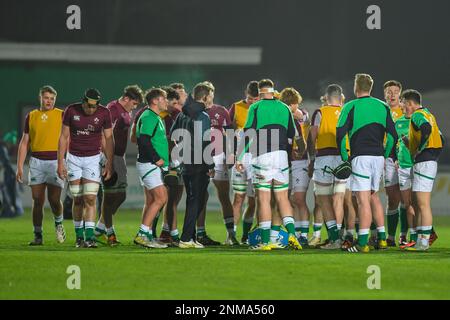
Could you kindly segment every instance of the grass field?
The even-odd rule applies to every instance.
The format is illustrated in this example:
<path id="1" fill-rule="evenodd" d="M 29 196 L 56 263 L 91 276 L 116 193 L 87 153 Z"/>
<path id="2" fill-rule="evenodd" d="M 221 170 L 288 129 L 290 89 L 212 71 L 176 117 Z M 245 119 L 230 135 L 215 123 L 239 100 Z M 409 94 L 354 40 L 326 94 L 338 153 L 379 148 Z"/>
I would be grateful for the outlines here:
<path id="1" fill-rule="evenodd" d="M 310 248 L 299 252 L 288 251 L 252 252 L 245 247 L 233 248 L 224 247 L 208 248 L 200 250 L 175 248 L 146 250 L 131 244 L 139 224 L 139 211 L 122 211 L 117 214 L 115 224 L 121 246 L 113 248 L 101 246 L 97 249 L 76 249 L 72 221 L 65 221 L 68 238 L 64 244 L 56 244 L 52 218 L 47 213 L 44 224 L 44 247 L 29 247 L 28 242 L 33 238 L 30 213 L 21 218 L 0 220 L 0 299 L 256 299 L 450 299 L 450 217 L 435 217 L 435 225 L 439 238 L 427 253 L 401 252 L 396 248 L 368 254 L 353 254 L 337 251 L 327 252 Z M 209 213 L 207 219 L 207 231 L 215 239 L 224 241 L 226 233 L 219 213 Z M 65 284 L 69 276 L 66 272 L 68 265 L 78 265 L 81 271 L 81 290 L 69 290 Z M 371 290 L 367 289 L 367 267 L 375 264 L 381 269 L 381 290 Z"/>

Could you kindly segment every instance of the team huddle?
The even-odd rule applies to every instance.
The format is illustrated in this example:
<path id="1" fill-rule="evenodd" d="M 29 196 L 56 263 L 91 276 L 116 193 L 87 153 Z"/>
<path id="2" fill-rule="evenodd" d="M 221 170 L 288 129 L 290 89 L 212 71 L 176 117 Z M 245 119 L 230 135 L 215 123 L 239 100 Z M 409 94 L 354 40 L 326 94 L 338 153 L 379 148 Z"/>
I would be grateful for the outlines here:
<path id="1" fill-rule="evenodd" d="M 29 179 L 33 201 L 32 213 L 35 239 L 29 245 L 43 245 L 43 210 L 46 189 L 54 217 L 57 242 L 65 242 L 66 234 L 63 225 L 63 209 L 60 197 L 66 183 L 73 199 L 72 212 L 77 247 L 96 248 L 98 241 L 114 247 L 119 244 L 112 218 L 126 199 L 127 180 L 126 151 L 129 142 L 137 144 L 138 152 L 136 166 L 144 196 L 141 224 L 134 239 L 134 244 L 147 248 L 201 248 L 223 244 L 210 238 L 206 230 L 206 210 L 208 199 L 208 186 L 211 180 L 217 191 L 227 235 L 224 245 L 233 246 L 248 245 L 251 250 L 262 250 L 315 248 L 353 252 L 366 252 L 398 246 L 405 251 L 426 251 L 437 238 L 433 225 L 430 199 L 437 170 L 437 161 L 444 144 L 444 139 L 430 110 L 422 106 L 421 93 L 411 89 L 403 91 L 401 83 L 392 79 L 384 84 L 385 102 L 371 96 L 373 80 L 368 74 L 356 74 L 354 85 L 355 99 L 345 103 L 344 91 L 338 84 L 330 84 L 321 98 L 322 105 L 310 115 L 301 105 L 303 97 L 293 88 L 285 88 L 279 93 L 270 79 L 249 82 L 245 90 L 245 98 L 226 108 L 214 103 L 215 86 L 209 81 L 198 83 L 189 95 L 181 82 L 144 91 L 136 85 L 127 86 L 120 97 L 104 106 L 100 105 L 101 95 L 97 89 L 87 89 L 81 102 L 68 105 L 64 111 L 55 107 L 57 91 L 49 85 L 40 88 L 40 107 L 27 114 L 17 159 L 17 180 L 22 183 L 24 162 L 30 148 Z M 186 207 L 182 232 L 178 231 L 177 208 L 185 189 Z M 377 193 L 383 178 L 388 201 L 385 209 Z M 314 208 L 308 209 L 306 196 L 311 181 L 314 193 Z M 103 193 L 100 213 L 97 220 L 97 194 Z M 322 242 L 321 231 L 324 223 L 329 237 Z M 242 234 L 239 242 L 236 229 L 242 218 Z M 163 219 L 160 235 L 156 228 L 159 218 Z M 143 107 L 132 117 L 132 111 L 144 103 Z M 400 221 L 400 236 L 396 240 L 396 232 Z"/>

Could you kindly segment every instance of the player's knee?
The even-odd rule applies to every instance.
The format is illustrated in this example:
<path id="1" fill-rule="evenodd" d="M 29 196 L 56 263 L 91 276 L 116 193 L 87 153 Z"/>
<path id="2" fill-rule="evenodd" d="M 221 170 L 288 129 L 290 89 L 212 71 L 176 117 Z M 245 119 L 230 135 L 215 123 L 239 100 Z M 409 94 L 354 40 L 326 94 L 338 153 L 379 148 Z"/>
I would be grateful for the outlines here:
<path id="1" fill-rule="evenodd" d="M 153 195 L 153 201 L 161 206 L 166 204 L 168 199 L 167 192 L 165 188 L 166 187 L 158 187 L 154 190 Z"/>
<path id="2" fill-rule="evenodd" d="M 58 212 L 62 206 L 62 204 L 59 198 L 49 198 L 49 203 L 52 210 L 52 212 Z"/>
<path id="3" fill-rule="evenodd" d="M 37 209 L 39 209 L 43 208 L 45 200 L 45 198 L 41 196 L 37 197 L 33 197 L 33 207 Z"/>
<path id="4" fill-rule="evenodd" d="M 74 197 L 73 200 L 73 205 L 79 207 L 79 206 L 83 206 L 84 205 L 84 201 L 82 196 L 77 196 L 79 197 Z"/>
<path id="5" fill-rule="evenodd" d="M 89 195 L 84 194 L 82 198 L 85 206 L 88 207 L 94 207 L 96 204 L 96 200 L 97 200 L 95 195 Z"/>

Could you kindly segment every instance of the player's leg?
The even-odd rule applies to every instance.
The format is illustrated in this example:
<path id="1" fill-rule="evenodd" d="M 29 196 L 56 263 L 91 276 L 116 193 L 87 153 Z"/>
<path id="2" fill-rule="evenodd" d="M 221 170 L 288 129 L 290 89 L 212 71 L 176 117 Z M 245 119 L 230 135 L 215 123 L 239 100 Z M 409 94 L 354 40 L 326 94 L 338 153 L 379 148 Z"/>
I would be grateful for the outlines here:
<path id="1" fill-rule="evenodd" d="M 55 160 L 53 161 L 45 161 L 46 173 L 47 195 L 48 200 L 54 217 L 56 238 L 59 243 L 63 243 L 66 238 L 65 230 L 63 224 L 63 205 L 61 201 L 61 194 L 63 189 L 65 185 L 64 181 L 58 177 L 57 172 L 57 161 Z"/>
<path id="2" fill-rule="evenodd" d="M 290 247 L 296 250 L 303 249 L 299 242 L 295 234 L 295 226 L 294 213 L 293 208 L 289 200 L 288 193 L 288 184 L 283 181 L 279 181 L 275 180 L 273 186 L 274 194 L 273 194 L 276 201 L 279 213 L 282 219 L 283 224 L 285 227 L 289 235 L 288 242 Z"/>
<path id="3" fill-rule="evenodd" d="M 102 193 L 103 195 L 101 205 L 100 216 L 95 231 L 96 238 L 106 235 L 106 240 L 109 245 L 114 246 L 120 243 L 117 239 L 112 218 L 119 208 L 126 199 L 127 177 L 127 169 L 125 159 L 124 157 L 114 156 L 113 161 L 114 170 L 117 175 L 117 180 L 114 185 L 103 184 Z"/>
<path id="4" fill-rule="evenodd" d="M 43 245 L 43 234 L 42 236 L 43 230 L 42 226 L 43 218 L 43 209 L 45 201 L 45 196 L 46 184 L 41 184 L 31 185 L 32 203 L 32 216 L 34 236 L 34 240 L 28 244 L 32 246 L 37 245 Z"/>
<path id="5" fill-rule="evenodd" d="M 387 158 L 385 162 L 384 175 L 385 189 L 388 202 L 387 203 L 386 213 L 388 232 L 388 242 L 387 240 L 389 246 L 395 246 L 395 238 L 400 214 L 399 210 L 400 198 L 400 191 L 398 181 L 398 172 L 394 162 L 391 158 Z"/>
<path id="6" fill-rule="evenodd" d="M 180 201 L 182 197 L 184 186 L 181 184 L 168 187 L 168 199 L 167 204 L 165 207 L 165 213 L 164 218 L 163 231 L 161 232 L 160 239 L 169 239 L 169 243 L 174 244 L 172 245 L 177 246 L 179 242 L 179 232 L 177 228 L 177 208 Z"/>
<path id="7" fill-rule="evenodd" d="M 47 184 L 47 196 L 54 218 L 56 236 L 58 243 L 62 243 L 66 240 L 66 236 L 63 224 L 63 208 L 61 198 L 62 187 L 51 184 Z"/>
<path id="8" fill-rule="evenodd" d="M 348 248 L 348 252 L 369 252 L 369 248 L 368 244 L 369 238 L 369 231 L 372 220 L 371 197 L 372 189 L 371 174 L 372 166 L 370 162 L 372 160 L 367 156 L 359 156 L 352 159 L 352 172 L 350 184 L 353 194 L 355 195 L 358 221 L 359 225 L 357 245 Z"/>
<path id="9" fill-rule="evenodd" d="M 298 236 L 301 246 L 308 245 L 309 221 L 310 213 L 306 201 L 306 191 L 301 191 L 295 192 L 295 189 L 292 197 L 292 201 L 295 207 L 294 209 L 295 221 L 295 228 L 298 233 Z"/>
<path id="10" fill-rule="evenodd" d="M 414 209 L 412 205 L 412 195 L 411 188 L 401 190 L 401 202 L 405 207 L 407 214 L 407 223 L 410 236 L 409 243 L 406 238 L 399 241 L 399 245 L 402 250 L 404 248 L 409 244 L 409 246 L 415 245 L 417 238 L 417 231 L 415 223 L 415 214 Z"/>
<path id="11" fill-rule="evenodd" d="M 321 209 L 328 233 L 328 243 L 321 247 L 324 249 L 338 249 L 341 245 L 339 238 L 339 232 L 337 228 L 337 224 L 336 217 L 333 206 L 333 185 L 334 177 L 330 171 L 330 168 L 333 168 L 335 160 L 334 156 L 320 156 L 322 157 L 317 157 L 314 163 L 314 171 L 312 180 L 314 181 L 314 192 L 316 196 L 317 202 Z"/>
<path id="12" fill-rule="evenodd" d="M 97 248 L 96 241 L 94 232 L 97 210 L 96 206 L 97 204 L 97 195 L 99 191 L 100 183 L 97 181 L 90 180 L 82 178 L 81 182 L 82 188 L 82 196 L 84 208 L 84 218 L 85 240 L 85 247 L 90 248 Z"/>
<path id="13" fill-rule="evenodd" d="M 246 242 L 248 238 L 248 234 L 250 231 L 252 227 L 255 216 L 256 209 L 256 205 L 255 192 L 254 189 L 251 194 L 247 193 L 247 206 L 244 212 L 243 217 L 243 233 L 241 241 L 241 243 L 245 243 Z M 253 189 L 251 182 L 249 182 L 250 187 Z"/>
<path id="14" fill-rule="evenodd" d="M 377 231 L 377 242 L 376 249 L 386 249 L 387 247 L 386 237 L 386 233 L 384 225 L 384 213 L 383 206 L 379 197 L 378 192 L 374 192 L 371 194 L 370 201 L 371 209 L 373 217 L 373 221 L 375 222 Z"/>
<path id="15" fill-rule="evenodd" d="M 259 186 L 255 186 L 257 204 L 258 210 L 258 214 L 259 226 L 261 234 L 261 245 L 259 246 L 250 247 L 251 249 L 266 250 L 270 250 L 269 244 L 270 242 L 270 230 L 271 226 L 272 212 L 270 203 L 271 195 L 270 188 L 263 186 L 257 185 Z"/>
<path id="16" fill-rule="evenodd" d="M 412 178 L 411 176 L 412 172 L 411 168 L 398 168 L 398 174 L 399 184 L 401 199 L 400 212 L 401 232 L 399 240 L 399 244 L 400 248 L 406 246 L 408 242 L 406 237 L 407 235 L 408 227 L 410 232 L 410 242 L 412 241 L 416 242 L 417 238 L 417 234 L 416 227 L 414 224 L 414 209 L 412 205 L 412 194 L 411 190 L 412 184 Z"/>
<path id="17" fill-rule="evenodd" d="M 321 244 L 321 231 L 323 224 L 323 215 L 319 203 L 318 205 L 317 197 L 318 196 L 314 195 L 314 199 L 313 220 L 313 235 L 308 241 L 308 243 L 312 248 Z"/>
<path id="18" fill-rule="evenodd" d="M 229 188 L 230 188 L 229 180 L 219 180 L 217 175 L 221 173 L 216 171 L 216 175 L 213 180 L 213 182 L 216 188 L 218 197 L 221 204 L 224 222 L 227 232 L 227 238 L 225 242 L 226 245 L 232 245 L 230 246 L 240 245 L 236 238 L 233 207 L 230 200 Z"/>
<path id="19" fill-rule="evenodd" d="M 149 248 L 167 248 L 167 245 L 160 243 L 155 240 L 156 235 L 153 235 L 151 228 L 155 218 L 162 208 L 167 202 L 167 190 L 163 181 L 161 169 L 150 163 L 143 163 L 137 162 L 136 165 L 142 187 L 143 187 L 145 199 L 142 214 L 141 224 L 133 243 Z"/>
<path id="20" fill-rule="evenodd" d="M 294 208 L 296 234 L 302 246 L 307 246 L 308 244 L 309 223 L 310 215 L 309 209 L 307 205 L 306 198 L 307 190 L 309 185 L 310 179 L 308 175 L 307 169 L 308 165 L 307 160 L 297 161 L 292 162 L 292 175 L 291 173 L 292 190 L 293 192 L 291 198 Z"/>
<path id="21" fill-rule="evenodd" d="M 271 216 L 270 242 L 271 247 L 272 245 L 272 249 L 276 249 L 282 247 L 280 246 L 276 246 L 280 244 L 278 240 L 280 231 L 281 231 L 282 220 L 279 208 L 278 208 L 276 200 L 272 189 L 271 194 L 271 199 L 270 201 L 272 218 Z"/>
<path id="22" fill-rule="evenodd" d="M 352 193 L 350 189 L 346 189 L 344 200 L 344 214 L 346 223 L 345 228 L 346 228 L 346 232 L 344 236 L 344 242 L 342 246 L 343 249 L 347 249 L 354 245 L 354 237 L 356 218 L 356 212 L 353 204 Z"/>
<path id="23" fill-rule="evenodd" d="M 333 194 L 332 198 L 333 204 L 333 209 L 335 214 L 336 222 L 337 227 L 339 235 L 339 238 L 343 238 L 343 234 L 344 230 L 342 227 L 344 218 L 344 202 L 346 186 L 346 181 L 335 181 L 333 188 Z"/>

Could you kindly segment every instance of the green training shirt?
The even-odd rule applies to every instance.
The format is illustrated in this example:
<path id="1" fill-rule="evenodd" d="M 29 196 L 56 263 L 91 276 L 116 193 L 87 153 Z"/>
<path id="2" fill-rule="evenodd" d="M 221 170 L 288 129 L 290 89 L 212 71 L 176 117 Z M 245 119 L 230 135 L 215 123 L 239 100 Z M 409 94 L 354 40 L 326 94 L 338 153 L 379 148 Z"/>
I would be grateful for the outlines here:
<path id="1" fill-rule="evenodd" d="M 343 107 L 338 122 L 336 136 L 337 144 L 343 161 L 348 161 L 348 155 L 346 145 L 347 133 L 350 140 L 350 160 L 355 157 L 364 155 L 377 156 L 383 156 L 387 158 L 392 150 L 395 141 L 397 141 L 397 135 L 389 106 L 381 100 L 368 96 L 358 98 L 347 103 Z M 387 137 L 386 144 L 385 149 L 383 143 L 384 143 L 385 133 Z"/>
<path id="2" fill-rule="evenodd" d="M 281 150 L 288 151 L 289 139 L 293 139 L 295 135 L 295 126 L 291 111 L 287 105 L 280 101 L 275 99 L 263 99 L 251 105 L 248 114 L 246 123 L 244 127 L 244 132 L 250 129 L 255 129 L 257 136 L 257 156 L 266 153 Z M 247 152 L 250 145 L 248 142 L 243 152 Z M 267 136 L 263 133 L 262 129 L 266 129 Z M 241 156 L 244 155 L 242 151 Z M 277 141 L 273 139 L 279 139 Z M 256 143 L 254 140 L 252 143 Z"/>
<path id="3" fill-rule="evenodd" d="M 395 122 L 395 126 L 398 137 L 398 141 L 396 147 L 396 152 L 398 163 L 400 168 L 411 168 L 414 162 L 411 156 L 410 152 L 408 148 L 404 143 L 402 139 L 403 136 L 409 137 L 409 130 L 411 118 L 407 118 L 404 114 Z"/>
<path id="4" fill-rule="evenodd" d="M 143 112 L 138 121 L 136 127 L 136 133 L 138 148 L 138 162 L 143 163 L 149 163 L 147 162 L 156 163 L 159 159 L 164 159 L 164 166 L 168 166 L 169 162 L 169 147 L 164 123 L 160 116 L 150 109 Z"/>

